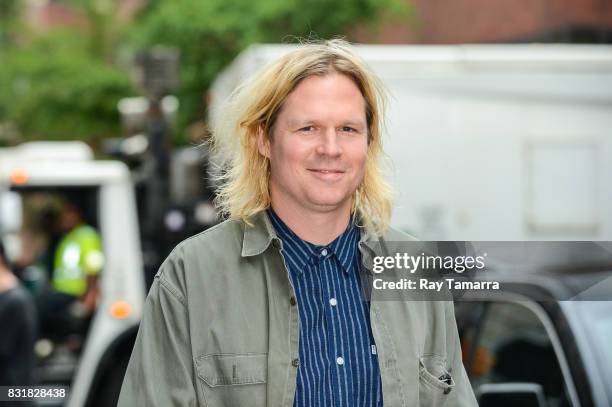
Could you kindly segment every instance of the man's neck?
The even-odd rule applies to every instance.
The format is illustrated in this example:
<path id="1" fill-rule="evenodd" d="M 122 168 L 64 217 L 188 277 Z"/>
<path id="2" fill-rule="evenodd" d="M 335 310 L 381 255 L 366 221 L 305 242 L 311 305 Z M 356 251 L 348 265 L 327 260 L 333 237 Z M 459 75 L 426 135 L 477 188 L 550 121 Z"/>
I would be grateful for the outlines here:
<path id="1" fill-rule="evenodd" d="M 341 210 L 314 212 L 306 213 L 302 210 L 296 211 L 290 208 L 272 203 L 272 208 L 277 216 L 301 239 L 316 245 L 327 245 L 344 232 L 348 226 L 350 219 L 350 206 Z"/>

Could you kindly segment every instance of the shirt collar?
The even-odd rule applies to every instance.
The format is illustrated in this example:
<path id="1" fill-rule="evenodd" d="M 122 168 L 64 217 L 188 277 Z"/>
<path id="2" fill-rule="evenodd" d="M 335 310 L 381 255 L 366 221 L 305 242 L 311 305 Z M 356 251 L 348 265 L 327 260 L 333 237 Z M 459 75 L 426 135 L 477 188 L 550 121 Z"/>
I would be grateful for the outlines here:
<path id="1" fill-rule="evenodd" d="M 287 255 L 288 259 L 301 274 L 308 263 L 313 264 L 321 258 L 321 251 L 326 250 L 337 258 L 343 270 L 347 273 L 351 270 L 355 258 L 360 231 L 352 219 L 346 230 L 328 245 L 316 245 L 306 241 L 297 236 L 280 218 L 270 207 L 267 212 L 273 226 L 282 242 L 283 249 Z"/>
<path id="2" fill-rule="evenodd" d="M 244 231 L 243 236 L 242 257 L 256 256 L 262 253 L 272 244 L 276 246 L 280 249 L 282 248 L 282 242 L 278 236 L 269 218 L 266 210 L 262 210 L 253 215 L 250 219 L 250 225 L 243 222 Z M 360 222 L 353 222 L 357 229 L 360 236 L 358 246 L 361 251 L 365 242 L 376 241 L 378 238 L 374 235 L 368 233 L 360 224 Z"/>
<path id="3" fill-rule="evenodd" d="M 338 259 L 344 270 L 347 274 L 351 269 L 355 260 L 358 248 L 358 243 L 360 236 L 360 229 L 355 224 L 351 217 L 351 222 L 345 231 L 332 242 L 329 246 Z"/>

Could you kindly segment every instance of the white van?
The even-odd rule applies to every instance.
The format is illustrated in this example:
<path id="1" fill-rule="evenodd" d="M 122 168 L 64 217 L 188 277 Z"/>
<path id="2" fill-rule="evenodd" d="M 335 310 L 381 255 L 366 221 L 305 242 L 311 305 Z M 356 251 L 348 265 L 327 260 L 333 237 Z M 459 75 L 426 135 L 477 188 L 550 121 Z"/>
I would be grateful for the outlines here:
<path id="1" fill-rule="evenodd" d="M 390 176 L 398 191 L 392 224 L 425 240 L 612 240 L 612 46 L 519 44 L 507 45 L 406 46 L 394 45 L 357 45 L 356 51 L 382 80 L 390 94 L 385 148 L 392 161 Z M 244 51 L 216 79 L 210 91 L 211 121 L 219 120 L 219 108 L 236 86 L 267 63 L 293 48 L 289 45 L 255 45 Z"/>

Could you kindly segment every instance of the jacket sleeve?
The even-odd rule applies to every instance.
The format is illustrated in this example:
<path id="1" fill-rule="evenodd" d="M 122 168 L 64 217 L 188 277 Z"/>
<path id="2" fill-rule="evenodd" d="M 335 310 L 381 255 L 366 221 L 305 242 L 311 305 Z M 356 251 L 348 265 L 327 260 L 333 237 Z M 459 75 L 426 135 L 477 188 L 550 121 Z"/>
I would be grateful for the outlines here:
<path id="1" fill-rule="evenodd" d="M 452 301 L 447 301 L 447 310 L 446 314 L 447 320 L 447 326 L 451 327 L 448 332 L 449 336 L 448 340 L 451 342 L 453 351 L 451 363 L 453 380 L 455 381 L 455 395 L 456 401 L 454 405 L 458 407 L 479 407 L 462 360 L 461 346 L 454 311 L 454 306 Z"/>
<path id="2" fill-rule="evenodd" d="M 156 276 L 152 285 L 146 301 L 143 316 L 121 390 L 118 406 L 145 406 L 149 407 L 164 406 L 197 406 L 194 384 L 194 372 L 189 330 L 188 315 L 184 297 L 178 289 L 164 277 L 164 268 L 173 267 L 173 263 L 167 259 Z"/>

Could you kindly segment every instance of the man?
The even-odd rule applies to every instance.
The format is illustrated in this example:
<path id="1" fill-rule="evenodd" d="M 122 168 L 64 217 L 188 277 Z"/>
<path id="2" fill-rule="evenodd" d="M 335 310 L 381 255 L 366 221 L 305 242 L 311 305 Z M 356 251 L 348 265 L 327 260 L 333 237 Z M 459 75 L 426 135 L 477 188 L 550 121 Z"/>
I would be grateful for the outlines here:
<path id="1" fill-rule="evenodd" d="M 60 224 L 61 230 L 66 234 L 60 241 L 55 254 L 54 263 L 53 287 L 60 292 L 80 299 L 88 313 L 94 311 L 99 291 L 97 280 L 104 264 L 101 239 L 97 231 L 91 226 L 85 223 L 80 209 L 71 199 L 66 200 Z"/>
<path id="2" fill-rule="evenodd" d="M 76 198 L 67 194 L 59 221 L 59 228 L 62 235 L 53 254 L 53 266 L 51 280 L 51 286 L 40 295 L 38 301 L 39 312 L 41 316 L 41 330 L 46 334 L 60 330 L 60 337 L 72 329 L 70 325 L 70 309 L 78 302 L 80 311 L 85 315 L 91 315 L 95 309 L 99 295 L 98 276 L 104 266 L 104 258 L 100 236 L 93 227 L 85 223 L 80 207 L 75 203 Z"/>
<path id="3" fill-rule="evenodd" d="M 0 367 L 0 386 L 22 386 L 31 385 L 33 381 L 32 373 L 35 366 L 34 347 L 36 336 L 37 317 L 33 301 L 28 294 L 20 285 L 16 277 L 10 270 L 3 244 L 0 238 Z"/>
<path id="4" fill-rule="evenodd" d="M 459 341 L 451 302 L 365 302 L 360 293 L 362 243 L 380 238 L 405 241 L 408 237 L 387 227 L 391 209 L 389 189 L 384 182 L 380 170 L 382 94 L 376 80 L 342 40 L 302 46 L 272 64 L 234 94 L 214 135 L 214 148 L 224 164 L 218 201 L 228 220 L 179 244 L 161 266 L 147 299 L 144 315 L 123 385 L 119 405 L 175 406 L 383 406 L 471 406 L 476 404 L 462 363 Z"/>

